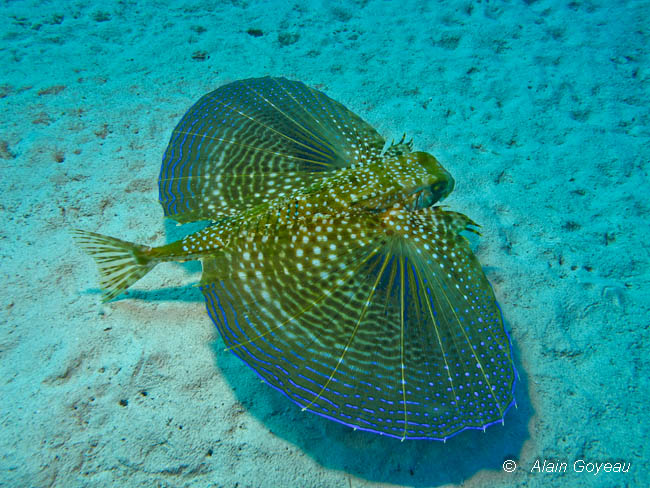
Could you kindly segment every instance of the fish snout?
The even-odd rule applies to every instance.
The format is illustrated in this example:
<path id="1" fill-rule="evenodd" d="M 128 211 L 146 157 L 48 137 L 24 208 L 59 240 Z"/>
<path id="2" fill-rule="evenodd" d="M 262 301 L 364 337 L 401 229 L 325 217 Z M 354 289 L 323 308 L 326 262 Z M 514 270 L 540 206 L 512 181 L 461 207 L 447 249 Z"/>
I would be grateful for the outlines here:
<path id="1" fill-rule="evenodd" d="M 412 204 L 415 210 L 429 207 L 447 197 L 453 189 L 455 184 L 454 180 L 450 173 L 446 170 L 436 158 L 430 154 L 423 152 L 413 153 L 424 171 L 423 184 L 410 194 L 417 195 Z"/>

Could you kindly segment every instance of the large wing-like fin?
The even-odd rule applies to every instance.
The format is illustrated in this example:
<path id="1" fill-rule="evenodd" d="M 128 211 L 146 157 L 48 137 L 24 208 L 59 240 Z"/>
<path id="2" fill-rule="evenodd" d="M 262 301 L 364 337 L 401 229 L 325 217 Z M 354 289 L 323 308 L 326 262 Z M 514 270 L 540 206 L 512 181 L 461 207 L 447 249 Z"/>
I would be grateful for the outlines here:
<path id="1" fill-rule="evenodd" d="M 278 226 L 279 232 L 261 239 L 253 233 L 231 249 L 232 257 L 226 254 L 205 260 L 202 287 L 208 310 L 228 347 L 249 365 L 267 382 L 303 408 L 352 427 L 400 438 L 444 439 L 466 428 L 480 429 L 501 420 L 513 401 L 514 371 L 511 359 L 509 341 L 491 288 L 465 238 L 457 234 L 472 222 L 462 215 L 436 208 L 407 213 L 400 235 L 387 236 L 380 215 L 369 215 L 313 218 L 309 224 L 298 222 L 293 226 Z"/>
<path id="2" fill-rule="evenodd" d="M 321 92 L 302 83 L 281 78 L 266 77 L 236 81 L 205 95 L 188 110 L 174 130 L 164 156 L 159 179 L 159 197 L 166 216 L 185 222 L 228 216 L 255 207 L 272 199 L 316 184 L 331 171 L 379 157 L 385 142 L 376 131 L 359 117 Z"/>

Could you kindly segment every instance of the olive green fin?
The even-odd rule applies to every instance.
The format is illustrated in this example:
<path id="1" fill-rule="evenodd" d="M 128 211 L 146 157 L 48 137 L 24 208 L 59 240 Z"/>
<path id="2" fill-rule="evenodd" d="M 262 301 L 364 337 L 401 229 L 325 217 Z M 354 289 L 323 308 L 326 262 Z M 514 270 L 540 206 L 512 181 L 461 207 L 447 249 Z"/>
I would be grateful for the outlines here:
<path id="1" fill-rule="evenodd" d="M 174 129 L 163 158 L 158 185 L 160 201 L 166 216 L 182 223 L 232 216 L 277 198 L 300 192 L 340 169 L 351 165 L 380 159 L 385 142 L 375 129 L 344 106 L 323 93 L 300 82 L 279 78 L 265 77 L 235 81 L 205 95 L 192 106 Z"/>
<path id="2" fill-rule="evenodd" d="M 109 301 L 123 293 L 129 287 L 149 272 L 158 263 L 148 256 L 150 248 L 99 234 L 82 230 L 74 229 L 72 235 L 79 246 L 96 261 L 101 275 L 100 284 L 103 294 L 103 302 Z"/>

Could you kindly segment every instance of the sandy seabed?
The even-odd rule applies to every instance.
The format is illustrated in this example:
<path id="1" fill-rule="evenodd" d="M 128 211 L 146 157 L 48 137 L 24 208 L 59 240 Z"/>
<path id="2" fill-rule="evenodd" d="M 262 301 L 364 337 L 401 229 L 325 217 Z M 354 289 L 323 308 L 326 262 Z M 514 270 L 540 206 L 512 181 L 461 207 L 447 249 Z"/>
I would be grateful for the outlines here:
<path id="1" fill-rule="evenodd" d="M 4 285 L 0 293 L 0 486 L 323 487 L 427 486 L 644 486 L 650 484 L 648 443 L 650 266 L 648 180 L 650 137 L 648 52 L 650 4 L 645 1 L 469 1 L 231 2 L 35 2 L 1 2 L 0 79 L 0 236 Z M 300 80 L 323 91 L 363 117 L 389 140 L 408 133 L 417 149 L 435 154 L 456 178 L 456 189 L 446 204 L 482 224 L 482 236 L 474 246 L 500 302 L 513 343 L 520 379 L 516 392 L 518 408 L 507 413 L 505 424 L 480 432 L 465 432 L 445 442 L 402 442 L 356 431 L 304 412 L 269 387 L 224 348 L 196 287 L 201 267 L 196 263 L 160 265 L 121 299 L 102 306 L 94 263 L 73 244 L 69 231 L 78 227 L 156 246 L 181 237 L 187 231 L 163 220 L 155 185 L 162 155 L 174 124 L 196 99 L 226 82 L 266 74 Z M 627 473 L 574 471 L 573 462 L 631 464 Z M 536 461 L 568 464 L 566 472 L 537 472 Z M 501 469 L 508 458 L 519 466 L 512 474 Z"/>

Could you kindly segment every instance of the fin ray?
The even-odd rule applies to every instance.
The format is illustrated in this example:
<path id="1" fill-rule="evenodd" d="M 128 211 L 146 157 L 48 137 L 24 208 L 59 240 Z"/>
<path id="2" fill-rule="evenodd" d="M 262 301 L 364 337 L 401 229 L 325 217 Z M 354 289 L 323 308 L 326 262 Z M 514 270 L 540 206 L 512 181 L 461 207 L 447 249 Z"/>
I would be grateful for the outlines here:
<path id="1" fill-rule="evenodd" d="M 366 161 L 380 156 L 385 141 L 376 131 L 359 117 L 321 92 L 298 82 L 280 78 L 264 77 L 233 82 L 205 95 L 188 110 L 174 130 L 164 156 L 159 178 L 160 200 L 166 215 L 182 223 L 199 220 L 213 220 L 255 207 L 283 194 L 289 194 L 311 185 L 330 173 L 358 161 Z M 237 184 L 231 180 L 233 174 L 246 176 L 245 184 Z"/>
<path id="2" fill-rule="evenodd" d="M 100 284 L 102 289 L 104 302 L 109 301 L 123 293 L 129 287 L 144 276 L 155 266 L 156 262 L 150 259 L 146 254 L 150 248 L 96 233 L 76 229 L 71 232 L 74 239 L 84 251 L 93 257 L 99 269 L 101 277 Z"/>
<path id="3" fill-rule="evenodd" d="M 399 438 L 430 438 L 443 440 L 467 427 L 479 429 L 501 419 L 512 403 L 513 369 L 507 339 L 491 288 L 464 238 L 458 234 L 471 224 L 465 216 L 437 208 L 404 213 L 413 234 L 409 238 L 385 235 L 380 214 L 324 215 L 277 227 L 265 243 L 248 241 L 233 242 L 232 256 L 246 256 L 247 261 L 228 259 L 207 265 L 202 287 L 208 310 L 229 349 L 241 358 L 265 380 L 305 409 L 350 426 Z M 455 286 L 469 286 L 462 294 Z"/>

